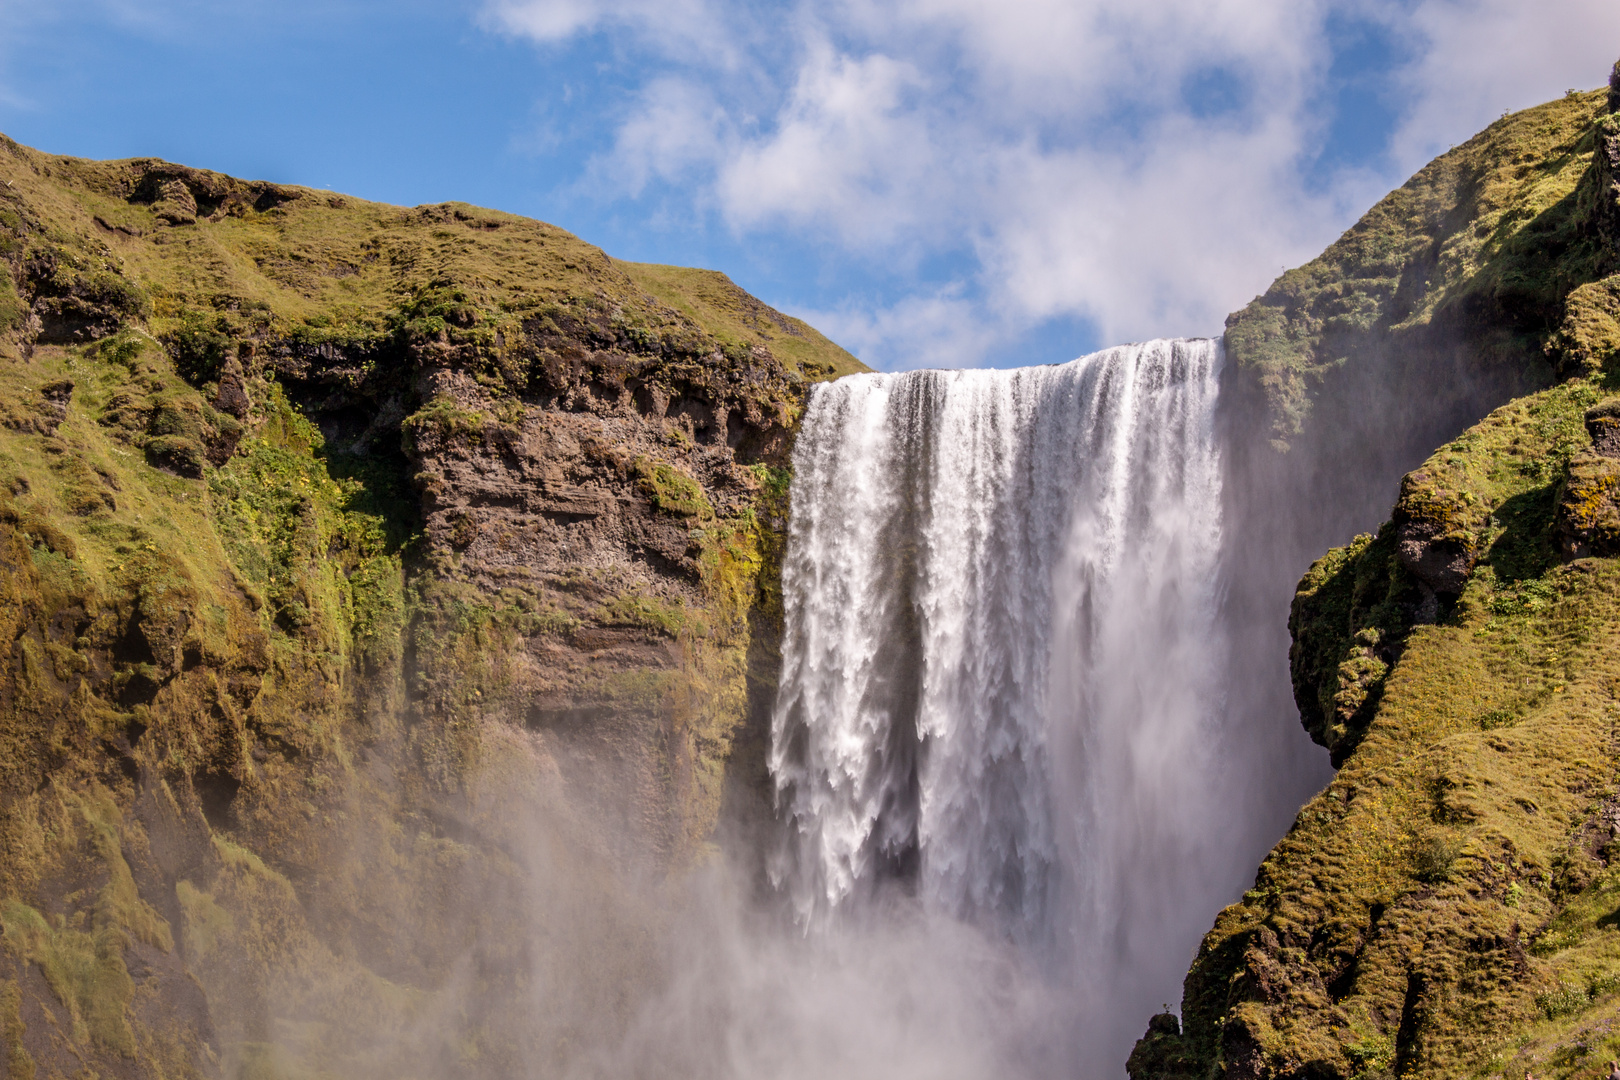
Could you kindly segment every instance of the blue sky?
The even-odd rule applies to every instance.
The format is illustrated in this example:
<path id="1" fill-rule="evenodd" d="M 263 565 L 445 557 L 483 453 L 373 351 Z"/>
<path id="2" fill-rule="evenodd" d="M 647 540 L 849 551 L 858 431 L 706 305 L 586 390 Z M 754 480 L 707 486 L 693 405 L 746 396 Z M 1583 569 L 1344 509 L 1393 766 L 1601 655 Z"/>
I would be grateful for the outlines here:
<path id="1" fill-rule="evenodd" d="M 1510 110 L 1603 82 L 1620 49 L 1620 5 L 1608 0 L 924 0 L 475 0 L 453 3 L 158 0 L 0 0 L 0 131 L 43 150 L 89 157 L 158 156 L 238 175 L 304 184 L 407 205 L 455 198 L 550 220 L 626 259 L 717 267 L 769 302 L 807 318 L 875 366 L 1006 365 L 1059 361 L 1116 341 L 1218 332 L 1223 315 L 1262 290 L 1282 267 L 1302 262 L 1430 157 Z"/>

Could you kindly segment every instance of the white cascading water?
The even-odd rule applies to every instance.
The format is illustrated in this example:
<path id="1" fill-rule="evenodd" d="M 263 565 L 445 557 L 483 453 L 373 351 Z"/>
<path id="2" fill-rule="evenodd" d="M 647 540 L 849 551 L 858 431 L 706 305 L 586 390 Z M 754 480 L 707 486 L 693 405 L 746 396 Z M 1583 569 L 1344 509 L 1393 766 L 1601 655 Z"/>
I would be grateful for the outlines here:
<path id="1" fill-rule="evenodd" d="M 783 578 L 786 619 L 770 761 L 785 833 L 770 872 L 808 927 L 834 927 L 896 896 L 1007 943 L 1075 992 L 1083 1037 L 1107 1042 L 1113 1076 L 1148 1014 L 1176 995 L 1194 944 L 1222 897 L 1186 910 L 1192 899 L 1230 886 L 1210 857 L 1223 796 L 1219 744 L 1225 642 L 1217 616 L 1222 500 L 1214 415 L 1221 350 L 1217 340 L 1175 340 L 1114 348 L 1064 365 L 1015 370 L 928 371 L 848 377 L 816 388 L 794 452 L 793 508 Z"/>

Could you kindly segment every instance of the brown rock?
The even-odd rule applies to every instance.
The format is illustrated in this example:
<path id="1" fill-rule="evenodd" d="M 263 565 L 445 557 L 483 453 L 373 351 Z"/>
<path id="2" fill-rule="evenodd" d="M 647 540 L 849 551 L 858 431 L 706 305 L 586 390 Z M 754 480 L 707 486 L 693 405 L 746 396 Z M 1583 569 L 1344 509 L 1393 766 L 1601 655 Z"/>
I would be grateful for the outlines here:
<path id="1" fill-rule="evenodd" d="M 1455 596 L 1460 594 L 1473 567 L 1476 553 L 1467 541 L 1453 535 L 1439 535 L 1436 527 L 1428 522 L 1407 521 L 1397 527 L 1397 556 L 1401 563 L 1422 585 L 1435 594 Z"/>
<path id="2" fill-rule="evenodd" d="M 245 419 L 251 407 L 251 400 L 247 394 L 244 376 L 240 362 L 234 356 L 226 361 L 220 375 L 218 386 L 214 401 L 214 407 L 239 419 Z"/>
<path id="3" fill-rule="evenodd" d="M 54 434 L 58 426 L 66 420 L 74 386 L 73 381 L 64 378 L 45 384 L 40 391 L 43 400 L 39 408 L 39 419 L 36 426 L 41 426 L 44 434 Z"/>
<path id="4" fill-rule="evenodd" d="M 1620 457 L 1620 398 L 1613 398 L 1587 410 L 1584 418 L 1586 428 L 1593 442 L 1593 452 L 1606 457 Z"/>
<path id="5" fill-rule="evenodd" d="M 1620 249 L 1620 113 L 1597 123 L 1596 130 L 1597 143 L 1591 164 L 1592 180 L 1596 187 L 1596 202 L 1592 209 L 1592 224 L 1599 236 L 1606 239 L 1611 249 Z"/>
<path id="6" fill-rule="evenodd" d="M 1592 452 L 1577 455 L 1570 461 L 1560 496 L 1554 533 L 1560 550 L 1566 560 L 1597 556 L 1602 557 L 1620 554 L 1620 455 Z"/>
<path id="7" fill-rule="evenodd" d="M 171 225 L 192 224 L 196 222 L 198 214 L 197 204 L 188 186 L 180 179 L 172 179 L 163 183 L 159 191 L 159 199 L 153 206 L 159 220 Z"/>
<path id="8" fill-rule="evenodd" d="M 147 460 L 154 467 L 186 478 L 197 479 L 202 477 L 207 458 L 204 449 L 192 440 L 179 436 L 157 436 L 147 442 L 145 449 Z"/>

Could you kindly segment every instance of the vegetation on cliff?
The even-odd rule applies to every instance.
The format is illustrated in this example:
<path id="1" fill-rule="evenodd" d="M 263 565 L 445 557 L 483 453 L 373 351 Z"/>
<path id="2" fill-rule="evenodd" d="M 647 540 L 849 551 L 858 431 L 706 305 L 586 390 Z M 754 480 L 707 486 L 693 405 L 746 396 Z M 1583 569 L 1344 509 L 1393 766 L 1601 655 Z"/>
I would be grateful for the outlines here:
<path id="1" fill-rule="evenodd" d="M 1405 364 L 1415 386 L 1445 369 L 1511 368 L 1532 383 L 1562 381 L 1496 408 L 1405 476 L 1390 521 L 1316 561 L 1299 584 L 1290 621 L 1295 697 L 1308 732 L 1331 751 L 1339 772 L 1262 864 L 1252 889 L 1218 917 L 1187 977 L 1180 1016 L 1156 1016 L 1129 1060 L 1134 1080 L 1161 1077 L 1579 1076 L 1620 1053 L 1620 743 L 1620 499 L 1620 320 L 1620 116 L 1620 64 L 1608 94 L 1575 95 L 1504 120 L 1422 171 L 1312 265 L 1291 273 L 1231 322 L 1230 348 L 1268 396 L 1273 438 L 1285 444 L 1309 429 L 1318 391 L 1355 364 Z"/>
<path id="2" fill-rule="evenodd" d="M 725 767 L 772 651 L 786 450 L 809 382 L 860 368 L 847 353 L 711 272 L 625 264 L 544 223 L 457 204 L 403 209 L 144 160 L 102 163 L 47 156 L 0 139 L 0 636 L 8 651 L 0 682 L 0 1075 L 267 1076 L 544 1071 L 578 1037 L 623 1018 L 631 973 L 647 968 L 646 920 L 615 875 L 663 871 L 701 856 L 728 794 Z M 573 984 L 569 1008 L 539 1016 L 529 989 L 541 975 Z M 565 943 L 531 912 L 591 911 Z"/>
<path id="3" fill-rule="evenodd" d="M 1436 596 L 1402 555 L 1395 522 L 1324 557 L 1303 580 L 1294 611 L 1296 685 L 1306 719 L 1342 765 L 1332 784 L 1305 808 L 1241 902 L 1223 912 L 1189 975 L 1182 1009 L 1183 1033 L 1149 1035 L 1133 1058 L 1133 1075 L 1339 1075 L 1566 1075 L 1617 1047 L 1589 1030 L 1620 1007 L 1620 939 L 1609 940 L 1617 877 L 1609 869 L 1615 817 L 1620 630 L 1620 573 L 1608 558 L 1562 559 L 1555 537 L 1568 516 L 1570 463 L 1590 453 L 1582 413 L 1610 388 L 1580 379 L 1507 406 L 1440 451 L 1408 480 L 1402 505 L 1440 496 L 1454 501 L 1473 561 L 1457 594 Z"/>
<path id="4" fill-rule="evenodd" d="M 1617 121 L 1608 117 L 1605 91 L 1579 93 L 1506 117 L 1428 165 L 1378 204 L 1318 258 L 1279 277 L 1266 293 L 1226 320 L 1228 355 L 1255 380 L 1265 397 L 1271 437 L 1282 448 L 1298 437 L 1323 399 L 1346 394 L 1345 385 L 1376 382 L 1380 408 L 1414 408 L 1402 398 L 1410 392 L 1457 394 L 1433 375 L 1442 369 L 1463 385 L 1490 378 L 1527 393 L 1554 378 L 1598 371 L 1620 345 L 1615 278 L 1620 262 L 1606 237 L 1602 207 L 1612 201 Z"/>

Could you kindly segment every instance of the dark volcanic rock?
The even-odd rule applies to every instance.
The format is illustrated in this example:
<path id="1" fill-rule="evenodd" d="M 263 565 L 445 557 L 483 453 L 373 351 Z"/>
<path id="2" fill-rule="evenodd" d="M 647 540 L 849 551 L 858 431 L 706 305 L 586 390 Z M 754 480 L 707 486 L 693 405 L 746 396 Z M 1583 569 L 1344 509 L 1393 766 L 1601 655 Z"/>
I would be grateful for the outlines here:
<path id="1" fill-rule="evenodd" d="M 69 405 L 75 385 L 70 379 L 60 379 L 48 383 L 41 387 L 42 406 L 40 410 L 41 420 L 47 432 L 53 434 L 58 426 L 67 418 Z"/>
<path id="2" fill-rule="evenodd" d="M 251 401 L 248 395 L 240 362 L 232 356 L 225 364 L 220 374 L 218 386 L 214 401 L 214 407 L 241 420 L 246 418 L 251 407 Z"/>
<path id="3" fill-rule="evenodd" d="M 1399 526 L 1397 532 L 1397 551 L 1401 564 L 1416 578 L 1436 594 L 1454 596 L 1460 594 L 1474 563 L 1474 552 L 1465 541 L 1452 537 L 1437 536 L 1435 525 L 1419 522 L 1408 522 Z"/>
<path id="4" fill-rule="evenodd" d="M 1596 405 L 1587 411 L 1584 417 L 1585 426 L 1593 443 L 1592 449 L 1594 453 L 1607 457 L 1620 458 L 1620 397 Z"/>

